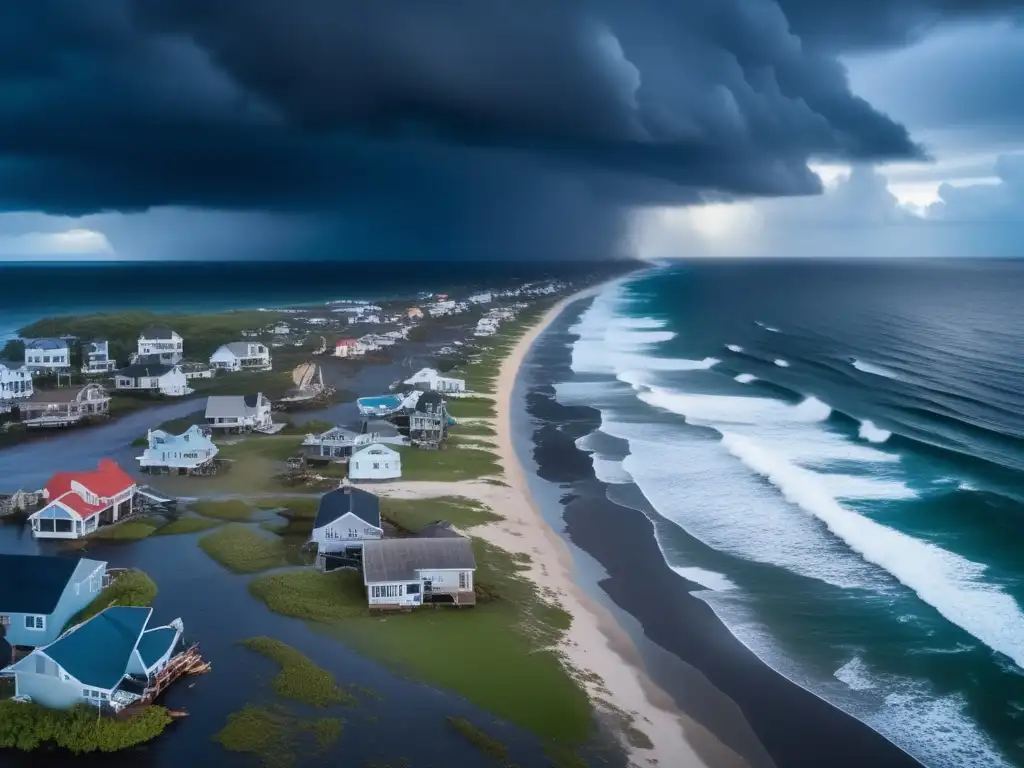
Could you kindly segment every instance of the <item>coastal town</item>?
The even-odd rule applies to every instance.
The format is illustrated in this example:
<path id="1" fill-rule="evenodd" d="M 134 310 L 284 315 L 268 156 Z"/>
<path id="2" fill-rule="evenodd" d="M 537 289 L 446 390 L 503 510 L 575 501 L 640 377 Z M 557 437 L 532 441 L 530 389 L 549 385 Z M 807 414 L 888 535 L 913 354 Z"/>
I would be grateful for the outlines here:
<path id="1" fill-rule="evenodd" d="M 156 737 L 167 728 L 192 728 L 190 700 L 233 659 L 207 650 L 201 597 L 173 601 L 173 613 L 157 597 L 166 588 L 154 561 L 129 554 L 141 546 L 153 557 L 183 558 L 182 547 L 198 548 L 227 576 L 245 576 L 248 595 L 275 615 L 317 625 L 362 654 L 452 692 L 547 740 L 551 765 L 588 765 L 583 756 L 619 753 L 654 758 L 628 703 L 643 691 L 606 689 L 599 646 L 588 660 L 566 642 L 566 629 L 583 611 L 551 569 L 554 544 L 535 523 L 511 446 L 509 407 L 517 368 L 539 332 L 581 286 L 552 281 L 466 295 L 422 294 L 412 303 L 332 302 L 322 307 L 217 315 L 218 333 L 188 333 L 188 322 L 84 333 L 88 317 L 51 336 L 24 338 L 4 349 L 23 357 L 0 364 L 0 445 L 52 444 L 41 485 L 0 488 L 0 528 L 23 530 L 24 551 L 0 551 L 0 686 L 0 718 L 17 712 L 32 731 L 31 713 L 61 713 L 71 724 L 85 706 L 96 716 L 124 726 L 107 731 L 107 747 L 92 733 L 70 750 L 125 748 Z M 333 703 L 358 698 L 298 651 L 272 636 L 255 636 L 239 642 L 280 666 L 274 689 L 308 704 L 326 688 Z M 212 735 L 224 748 L 263 757 L 295 749 L 295 729 L 272 728 L 274 714 L 246 706 Z M 149 421 L 123 450 L 70 466 L 57 449 L 64 436 L 86 436 L 162 408 L 174 408 L 174 418 Z M 454 715 L 449 724 L 471 742 L 501 753 L 501 743 Z M 322 747 L 336 737 L 336 720 L 323 717 L 312 726 Z M 376 369 L 398 374 L 371 392 L 354 389 Z M 524 705 L 541 678 L 547 702 L 544 713 Z M 427 658 L 444 648 L 458 674 L 443 673 Z M 277 737 L 257 748 L 255 732 L 269 730 Z M 403 646 L 414 643 L 424 656 L 412 661 Z M 424 611 L 435 617 L 428 622 L 411 619 Z"/>

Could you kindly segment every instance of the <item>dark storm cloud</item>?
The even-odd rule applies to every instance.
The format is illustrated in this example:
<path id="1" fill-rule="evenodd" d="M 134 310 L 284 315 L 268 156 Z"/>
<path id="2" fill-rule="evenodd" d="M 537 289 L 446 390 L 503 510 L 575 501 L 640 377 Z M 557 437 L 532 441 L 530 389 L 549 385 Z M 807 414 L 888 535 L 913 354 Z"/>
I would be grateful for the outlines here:
<path id="1" fill-rule="evenodd" d="M 625 211 L 636 205 L 683 203 L 709 197 L 809 194 L 821 189 L 807 159 L 868 161 L 922 156 L 905 129 L 851 93 L 844 71 L 824 44 L 808 45 L 793 33 L 781 7 L 767 0 L 392 0 L 371 3 L 346 0 L 37 0 L 0 8 L 0 208 L 75 215 L 174 206 L 316 214 L 328 241 L 370 251 L 519 255 L 602 256 L 620 242 Z M 799 16 L 796 0 L 783 6 L 823 41 L 819 14 Z"/>

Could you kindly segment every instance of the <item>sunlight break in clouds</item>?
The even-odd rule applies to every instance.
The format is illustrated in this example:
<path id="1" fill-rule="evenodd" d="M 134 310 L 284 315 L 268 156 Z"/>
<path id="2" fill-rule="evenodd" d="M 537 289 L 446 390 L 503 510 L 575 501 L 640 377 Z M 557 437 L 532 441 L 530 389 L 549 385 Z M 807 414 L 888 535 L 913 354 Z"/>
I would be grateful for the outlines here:
<path id="1" fill-rule="evenodd" d="M 15 235 L 0 236 L 0 255 L 11 257 L 40 258 L 54 257 L 114 255 L 114 250 L 106 236 L 102 233 L 94 230 L 77 228 L 58 232 L 31 232 Z"/>

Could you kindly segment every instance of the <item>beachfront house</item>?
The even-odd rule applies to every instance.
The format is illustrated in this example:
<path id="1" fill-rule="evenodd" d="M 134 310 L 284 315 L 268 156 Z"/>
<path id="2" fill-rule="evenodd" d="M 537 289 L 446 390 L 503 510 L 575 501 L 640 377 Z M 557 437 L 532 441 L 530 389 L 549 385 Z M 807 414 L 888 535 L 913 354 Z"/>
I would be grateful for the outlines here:
<path id="1" fill-rule="evenodd" d="M 440 393 L 433 391 L 426 391 L 421 394 L 416 403 L 414 408 L 409 414 L 409 436 L 410 442 L 413 446 L 423 448 L 436 448 L 447 438 L 449 422 L 449 418 L 444 400 Z"/>
<path id="2" fill-rule="evenodd" d="M 31 397 L 34 391 L 33 386 L 32 374 L 26 367 L 22 366 L 15 368 L 0 364 L 0 410 L 13 403 Z"/>
<path id="3" fill-rule="evenodd" d="M 366 350 L 364 346 L 356 339 L 345 338 L 336 340 L 334 356 L 344 358 L 355 357 L 365 354 Z"/>
<path id="4" fill-rule="evenodd" d="M 380 443 L 373 443 L 359 450 L 353 454 L 349 462 L 349 478 L 353 481 L 380 481 L 396 479 L 401 477 L 401 457 L 400 453 Z"/>
<path id="5" fill-rule="evenodd" d="M 43 496 L 47 504 L 28 518 L 35 538 L 76 539 L 94 532 L 101 526 L 116 523 L 120 519 L 133 513 L 137 486 L 135 480 L 110 458 L 100 459 L 96 470 L 80 472 L 59 472 L 52 476 L 43 488 Z"/>
<path id="6" fill-rule="evenodd" d="M 254 431 L 266 431 L 272 427 L 271 401 L 260 393 L 254 395 L 208 396 L 205 416 L 208 426 L 213 429 L 242 432 Z"/>
<path id="7" fill-rule="evenodd" d="M 370 492 L 343 484 L 342 486 L 327 493 L 320 500 L 310 541 L 317 545 L 317 565 L 322 570 L 331 570 L 339 558 L 357 557 L 365 542 L 383 538 L 379 498 Z"/>
<path id="8" fill-rule="evenodd" d="M 363 577 L 370 609 L 410 608 L 427 603 L 449 603 L 458 606 L 475 604 L 474 579 L 476 564 L 470 541 L 461 535 L 423 536 L 366 541 L 362 554 Z"/>
<path id="9" fill-rule="evenodd" d="M 42 338 L 25 341 L 25 366 L 30 372 L 38 374 L 50 374 L 68 371 L 70 367 L 70 354 L 68 342 L 62 339 Z"/>
<path id="10" fill-rule="evenodd" d="M 490 292 L 482 292 L 469 296 L 467 300 L 469 303 L 476 304 L 481 304 L 490 303 L 493 299 L 493 294 Z"/>
<path id="11" fill-rule="evenodd" d="M 107 566 L 105 562 L 77 557 L 2 554 L 0 560 L 0 624 L 10 645 L 22 648 L 33 648 L 46 645 L 56 640 L 66 623 L 93 600 L 103 588 Z"/>
<path id="12" fill-rule="evenodd" d="M 105 340 L 96 340 L 82 344 L 82 373 L 89 375 L 109 373 L 117 368 L 116 360 L 111 358 L 109 352 L 109 342 Z"/>
<path id="13" fill-rule="evenodd" d="M 28 427 L 60 427 L 73 425 L 89 418 L 104 416 L 109 412 L 110 396 L 104 388 L 97 384 L 89 384 L 80 387 L 76 386 L 47 390 L 36 389 L 30 396 L 19 403 L 22 422 Z"/>
<path id="14" fill-rule="evenodd" d="M 141 469 L 152 471 L 167 471 L 173 474 L 191 474 L 200 472 L 212 463 L 219 450 L 210 438 L 206 429 L 194 424 L 182 434 L 173 435 L 163 430 L 148 430 L 147 435 L 147 447 L 141 456 L 137 457 Z"/>
<path id="15" fill-rule="evenodd" d="M 474 332 L 474 336 L 481 337 L 493 336 L 499 330 L 499 324 L 496 319 L 486 317 L 480 319 Z"/>
<path id="16" fill-rule="evenodd" d="M 194 362 L 186 362 L 180 364 L 179 366 L 186 380 L 189 381 L 196 379 L 208 379 L 213 377 L 214 373 L 212 366 L 208 363 Z"/>
<path id="17" fill-rule="evenodd" d="M 424 368 L 402 383 L 419 389 L 446 392 L 465 392 L 467 387 L 464 379 L 444 377 L 437 370 L 430 368 Z"/>
<path id="18" fill-rule="evenodd" d="M 137 344 L 137 353 L 139 357 L 155 355 L 160 363 L 169 364 L 176 364 L 181 362 L 183 358 L 183 338 L 173 330 L 163 327 L 148 327 L 140 334 Z"/>
<path id="19" fill-rule="evenodd" d="M 114 385 L 116 390 L 135 391 L 146 391 L 167 396 L 183 396 L 189 394 L 193 391 L 187 384 L 187 380 L 180 366 L 160 363 L 152 364 L 134 363 L 120 370 L 115 374 Z"/>
<path id="20" fill-rule="evenodd" d="M 16 696 L 24 696 L 34 703 L 53 709 L 66 709 L 81 703 L 116 711 L 138 700 L 153 679 L 169 662 L 180 642 L 183 630 L 180 618 L 164 626 L 151 626 L 152 608 L 114 606 L 77 625 L 48 645 L 38 648 L 0 673 L 15 679 Z"/>
<path id="21" fill-rule="evenodd" d="M 214 352 L 210 359 L 211 366 L 217 370 L 237 372 L 242 370 L 253 371 L 268 371 L 272 369 L 272 359 L 269 349 L 262 343 L 250 341 L 242 341 L 229 343 L 221 346 Z"/>

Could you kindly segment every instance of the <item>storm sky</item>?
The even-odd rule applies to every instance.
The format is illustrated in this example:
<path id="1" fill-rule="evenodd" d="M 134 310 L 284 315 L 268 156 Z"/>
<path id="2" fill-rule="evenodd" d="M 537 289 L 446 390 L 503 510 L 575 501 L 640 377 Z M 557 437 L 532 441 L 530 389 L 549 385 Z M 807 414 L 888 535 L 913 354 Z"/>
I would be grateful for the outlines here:
<path id="1" fill-rule="evenodd" d="M 37 0 L 0 7 L 0 259 L 247 259 L 283 258 L 578 259 L 712 255 L 1013 255 L 1024 234 L 1024 0 L 389 0 L 375 3 L 335 0 Z"/>

